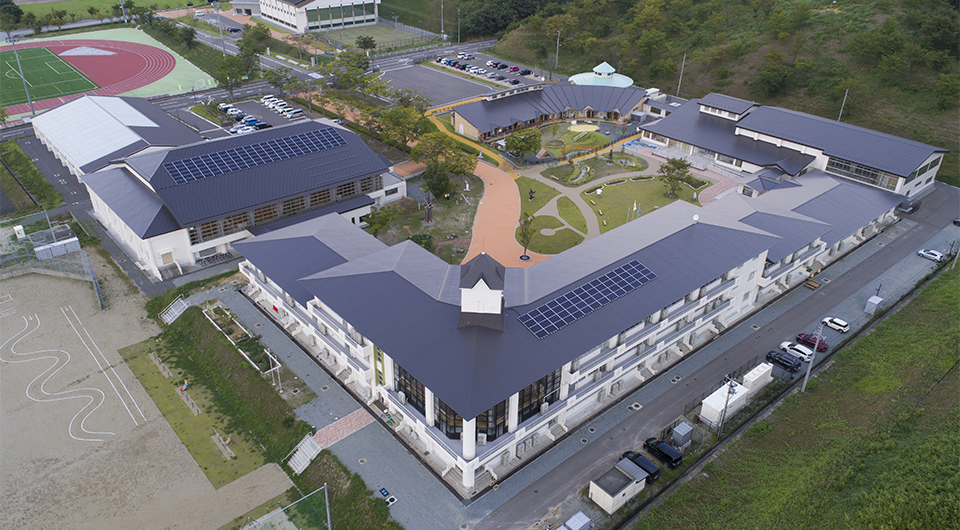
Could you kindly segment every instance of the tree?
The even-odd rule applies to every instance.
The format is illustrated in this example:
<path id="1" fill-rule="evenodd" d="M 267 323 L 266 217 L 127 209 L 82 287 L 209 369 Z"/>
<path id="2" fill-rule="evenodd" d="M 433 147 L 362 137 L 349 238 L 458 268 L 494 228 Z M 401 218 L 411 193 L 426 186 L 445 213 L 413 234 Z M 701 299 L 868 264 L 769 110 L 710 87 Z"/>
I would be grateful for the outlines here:
<path id="1" fill-rule="evenodd" d="M 218 65 L 212 74 L 212 76 L 219 86 L 229 92 L 231 101 L 234 99 L 233 91 L 241 85 L 244 77 L 247 73 L 248 69 L 248 65 L 241 59 L 236 56 L 231 55 L 227 55 Z"/>
<path id="2" fill-rule="evenodd" d="M 263 79 L 276 88 L 279 97 L 283 97 L 291 82 L 297 78 L 289 67 L 281 66 L 276 68 L 265 70 L 262 75 Z"/>
<path id="3" fill-rule="evenodd" d="M 32 12 L 27 11 L 22 17 L 21 21 L 24 25 L 33 29 L 34 34 L 40 34 L 42 30 L 43 26 L 43 21 Z"/>
<path id="4" fill-rule="evenodd" d="M 430 193 L 438 199 L 449 198 L 449 195 L 455 192 L 454 186 L 442 164 L 438 162 L 429 162 L 423 174 L 423 178 Z"/>
<path id="5" fill-rule="evenodd" d="M 675 158 L 669 158 L 666 162 L 662 164 L 658 170 L 659 179 L 664 186 L 668 188 L 667 198 L 676 198 L 682 182 L 691 176 L 689 170 L 691 164 L 683 159 Z"/>
<path id="6" fill-rule="evenodd" d="M 541 143 L 542 139 L 540 130 L 536 128 L 531 128 L 516 132 L 508 136 L 505 140 L 505 150 L 522 159 L 525 154 L 530 153 L 534 153 L 541 148 Z"/>
<path id="7" fill-rule="evenodd" d="M 355 43 L 357 48 L 364 51 L 375 49 L 377 46 L 375 39 L 373 37 L 365 36 L 357 36 Z"/>
<path id="8" fill-rule="evenodd" d="M 196 43 L 196 36 L 197 32 L 196 28 L 188 26 L 181 26 L 177 28 L 177 36 L 178 40 L 184 44 L 189 49 L 195 41 Z"/>
<path id="9" fill-rule="evenodd" d="M 260 56 L 265 53 L 271 38 L 269 31 L 264 26 L 258 25 L 252 26 L 248 25 L 244 25 L 244 36 L 236 42 L 240 50 L 237 56 L 247 67 L 247 75 L 254 76 L 260 71 Z"/>
<path id="10" fill-rule="evenodd" d="M 408 238 L 411 242 L 412 241 L 425 249 L 433 254 L 434 248 L 433 237 L 428 234 L 415 234 Z"/>
<path id="11" fill-rule="evenodd" d="M 11 36 L 11 33 L 15 28 L 17 24 L 16 17 L 12 14 L 0 12 L 0 31 L 6 33 L 8 38 Z"/>
<path id="12" fill-rule="evenodd" d="M 24 14 L 22 9 L 11 0 L 0 0 L 0 15 L 9 15 L 13 17 L 14 23 L 19 23 Z"/>
<path id="13" fill-rule="evenodd" d="M 380 120 L 383 133 L 387 138 L 405 146 L 412 140 L 416 138 L 420 135 L 422 117 L 414 108 L 397 105 L 383 112 Z"/>
<path id="14" fill-rule="evenodd" d="M 526 212 L 522 212 L 519 222 L 519 242 L 523 245 L 524 249 L 523 257 L 527 257 L 527 251 L 533 235 L 532 225 L 534 218 L 532 215 Z"/>
<path id="15" fill-rule="evenodd" d="M 414 161 L 423 163 L 440 162 L 445 170 L 457 174 L 466 174 L 472 171 L 476 166 L 476 160 L 461 149 L 459 142 L 442 132 L 434 132 L 422 136 L 420 140 L 411 152 L 411 157 Z"/>
<path id="16" fill-rule="evenodd" d="M 750 85 L 754 91 L 770 96 L 776 95 L 786 90 L 790 85 L 793 78 L 793 71 L 791 66 L 783 62 L 783 55 L 779 50 L 775 50 L 764 55 L 763 57 L 766 62 L 766 66 L 759 72 L 757 77 Z"/>
<path id="17" fill-rule="evenodd" d="M 9 118 L 9 114 L 7 112 L 4 107 L 0 106 L 0 128 L 5 127 L 5 125 Z"/>
<path id="18" fill-rule="evenodd" d="M 423 96 L 415 89 L 398 89 L 393 92 L 392 99 L 396 105 L 406 107 L 411 107 L 415 109 L 417 113 L 421 115 L 425 114 L 433 100 L 430 98 Z"/>
<path id="19" fill-rule="evenodd" d="M 397 209 L 393 204 L 379 208 L 375 207 L 371 207 L 371 213 L 365 216 L 361 219 L 367 222 L 367 230 L 376 238 L 382 229 L 386 227 L 398 214 Z"/>
<path id="20" fill-rule="evenodd" d="M 935 85 L 934 96 L 940 109 L 948 109 L 957 105 L 960 98 L 960 76 L 953 74 L 939 74 L 938 78 Z"/>

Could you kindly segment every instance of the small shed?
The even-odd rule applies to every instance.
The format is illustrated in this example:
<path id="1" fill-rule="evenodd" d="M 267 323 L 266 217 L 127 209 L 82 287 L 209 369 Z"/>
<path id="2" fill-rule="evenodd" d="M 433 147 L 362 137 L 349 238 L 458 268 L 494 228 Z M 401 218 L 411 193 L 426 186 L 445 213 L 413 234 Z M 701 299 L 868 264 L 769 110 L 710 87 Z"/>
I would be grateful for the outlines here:
<path id="1" fill-rule="evenodd" d="M 589 487 L 589 497 L 609 514 L 613 514 L 615 512 L 644 488 L 648 474 L 628 459 L 624 458 L 598 478 L 591 481 Z"/>
<path id="2" fill-rule="evenodd" d="M 729 402 L 727 402 L 729 385 L 725 384 L 709 396 L 703 400 L 700 416 L 700 420 L 712 428 L 719 426 L 725 405 L 726 403 L 727 410 L 726 415 L 728 418 L 737 412 L 747 404 L 749 395 L 748 389 L 739 383 L 733 382 L 734 393 L 729 396 Z"/>

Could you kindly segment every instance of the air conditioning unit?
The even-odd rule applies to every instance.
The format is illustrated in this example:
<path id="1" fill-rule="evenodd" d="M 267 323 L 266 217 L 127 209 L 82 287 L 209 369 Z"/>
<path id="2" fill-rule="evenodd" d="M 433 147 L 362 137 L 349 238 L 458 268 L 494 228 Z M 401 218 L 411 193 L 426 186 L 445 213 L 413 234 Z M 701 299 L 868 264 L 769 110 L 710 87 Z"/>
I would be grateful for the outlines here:
<path id="1" fill-rule="evenodd" d="M 398 392 L 398 399 L 401 404 L 406 404 L 407 402 L 407 398 L 405 393 L 401 391 L 402 392 Z"/>
<path id="2" fill-rule="evenodd" d="M 611 388 L 611 394 L 615 395 L 619 393 L 622 389 L 622 381 L 617 381 L 619 382 L 614 383 Z"/>
<path id="3" fill-rule="evenodd" d="M 594 378 L 593 378 L 595 382 L 601 380 L 603 376 L 603 371 L 601 370 L 597 370 L 599 371 L 594 372 Z"/>
<path id="4" fill-rule="evenodd" d="M 598 391 L 598 401 L 602 403 L 606 396 L 606 390 L 602 388 Z"/>
<path id="5" fill-rule="evenodd" d="M 476 441 L 478 446 L 485 446 L 487 443 L 487 434 L 485 433 L 479 433 L 478 432 Z"/>
<path id="6" fill-rule="evenodd" d="M 541 404 L 540 409 L 540 415 L 544 415 L 548 413 L 549 407 L 549 403 L 546 402 Z"/>

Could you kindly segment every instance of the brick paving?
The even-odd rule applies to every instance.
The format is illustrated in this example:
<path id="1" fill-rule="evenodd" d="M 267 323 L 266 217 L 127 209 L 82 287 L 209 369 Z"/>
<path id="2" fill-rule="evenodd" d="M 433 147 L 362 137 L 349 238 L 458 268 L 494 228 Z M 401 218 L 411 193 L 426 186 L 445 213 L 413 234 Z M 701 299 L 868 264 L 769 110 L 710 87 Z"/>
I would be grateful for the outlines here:
<path id="1" fill-rule="evenodd" d="M 356 432 L 374 421 L 373 417 L 364 409 L 359 409 L 330 425 L 321 429 L 314 434 L 313 439 L 319 444 L 321 448 L 327 448 Z"/>

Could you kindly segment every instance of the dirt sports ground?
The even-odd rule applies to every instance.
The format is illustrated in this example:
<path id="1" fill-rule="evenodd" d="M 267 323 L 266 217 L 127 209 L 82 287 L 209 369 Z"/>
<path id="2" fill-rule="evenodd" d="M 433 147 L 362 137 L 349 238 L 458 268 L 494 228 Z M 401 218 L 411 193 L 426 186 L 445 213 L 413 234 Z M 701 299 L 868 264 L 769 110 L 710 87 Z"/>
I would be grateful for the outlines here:
<path id="1" fill-rule="evenodd" d="M 267 465 L 216 491 L 116 351 L 157 334 L 161 330 L 144 316 L 143 297 L 118 278 L 100 257 L 90 255 L 102 279 L 108 308 L 99 311 L 91 283 L 32 273 L 0 281 L 0 498 L 5 499 L 0 514 L 0 529 L 214 529 L 289 489 L 292 484 L 276 464 Z"/>

